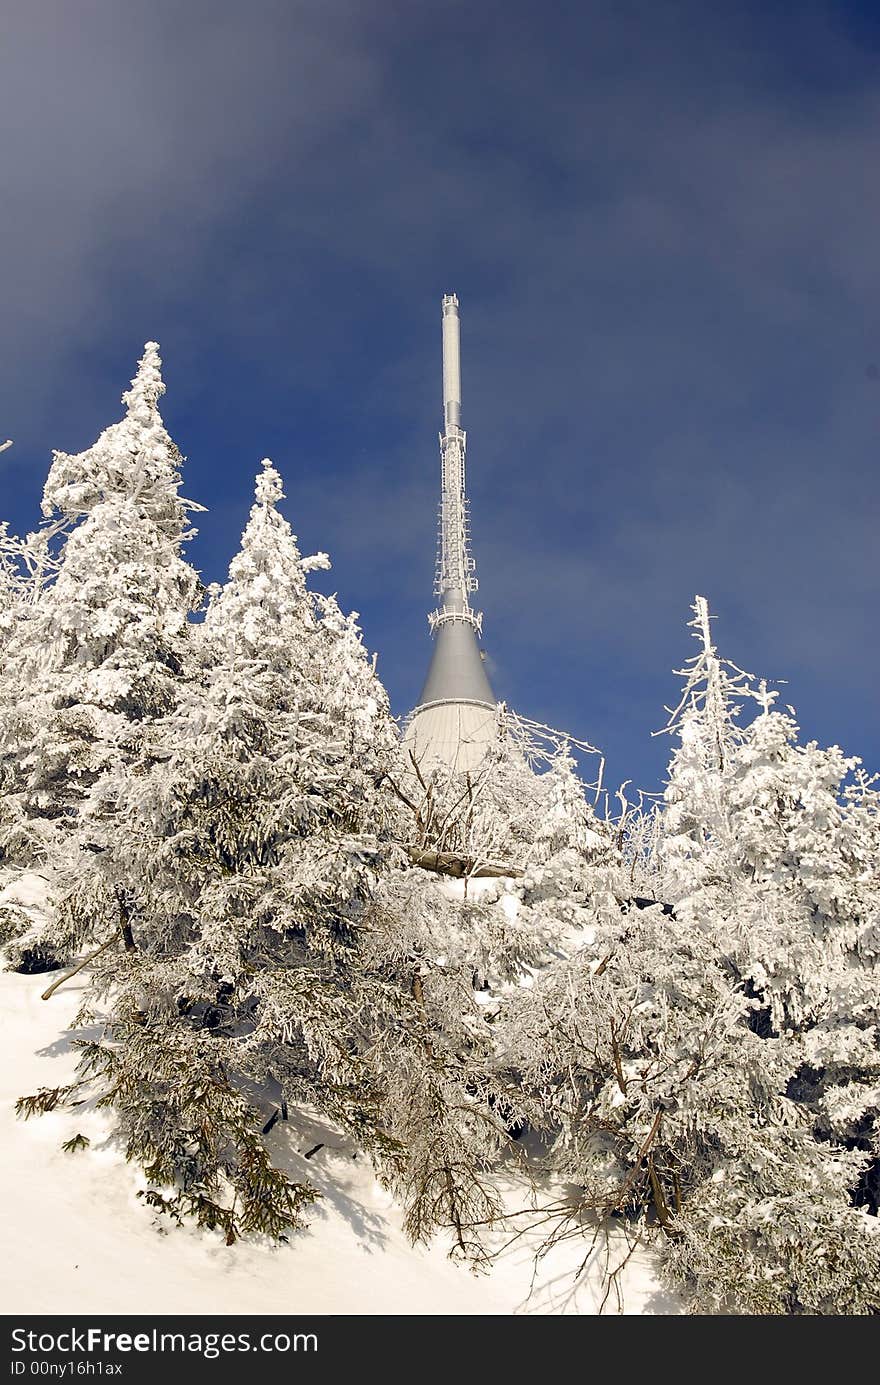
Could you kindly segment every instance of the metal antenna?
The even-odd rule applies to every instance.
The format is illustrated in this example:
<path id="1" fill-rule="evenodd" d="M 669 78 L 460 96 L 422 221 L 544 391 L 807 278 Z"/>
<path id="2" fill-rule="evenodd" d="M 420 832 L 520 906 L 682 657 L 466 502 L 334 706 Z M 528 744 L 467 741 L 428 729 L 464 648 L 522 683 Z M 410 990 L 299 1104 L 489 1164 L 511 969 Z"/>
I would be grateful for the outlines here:
<path id="1" fill-rule="evenodd" d="M 444 431 L 440 436 L 441 471 L 441 494 L 435 591 L 441 605 L 428 616 L 432 633 L 445 623 L 452 621 L 468 623 L 478 635 L 482 626 L 482 613 L 472 610 L 467 596 L 478 589 L 474 560 L 470 552 L 469 509 L 465 486 L 466 452 L 466 435 L 461 426 L 461 389 L 459 301 L 455 293 L 442 298 L 442 338 Z"/>

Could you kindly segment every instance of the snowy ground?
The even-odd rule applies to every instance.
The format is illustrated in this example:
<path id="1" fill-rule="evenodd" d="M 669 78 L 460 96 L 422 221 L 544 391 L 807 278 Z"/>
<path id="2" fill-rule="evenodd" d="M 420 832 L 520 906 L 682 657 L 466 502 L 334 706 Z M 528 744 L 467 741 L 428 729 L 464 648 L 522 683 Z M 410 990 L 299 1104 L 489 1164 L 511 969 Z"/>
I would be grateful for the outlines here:
<path id="1" fill-rule="evenodd" d="M 18 1096 L 67 1081 L 76 1062 L 68 1029 L 78 1004 L 78 977 L 45 1003 L 39 997 L 54 976 L 26 976 L 0 972 L 0 1187 L 0 1243 L 7 1249 L 0 1275 L 0 1300 L 6 1313 L 182 1313 L 526 1314 L 597 1313 L 601 1293 L 598 1260 L 578 1285 L 572 1275 L 585 1254 L 586 1243 L 558 1248 L 542 1262 L 536 1276 L 528 1243 L 508 1250 L 491 1273 L 477 1276 L 449 1261 L 444 1245 L 412 1249 L 402 1231 L 399 1210 L 374 1179 L 368 1165 L 319 1128 L 277 1126 L 271 1137 L 275 1159 L 321 1186 L 324 1196 L 312 1212 L 310 1226 L 285 1246 L 241 1244 L 228 1248 L 213 1234 L 162 1226 L 135 1194 L 144 1183 L 107 1140 L 107 1125 L 101 1113 L 62 1111 L 24 1121 L 15 1119 L 13 1105 Z M 675 1313 L 675 1304 L 656 1284 L 648 1251 L 638 1251 L 623 1275 L 624 1311 L 629 1314 Z M 79 1130 L 91 1139 L 91 1148 L 69 1155 L 59 1146 Z M 301 1154 L 324 1137 L 329 1144 L 307 1163 Z M 620 1311 L 613 1294 L 604 1311 Z"/>

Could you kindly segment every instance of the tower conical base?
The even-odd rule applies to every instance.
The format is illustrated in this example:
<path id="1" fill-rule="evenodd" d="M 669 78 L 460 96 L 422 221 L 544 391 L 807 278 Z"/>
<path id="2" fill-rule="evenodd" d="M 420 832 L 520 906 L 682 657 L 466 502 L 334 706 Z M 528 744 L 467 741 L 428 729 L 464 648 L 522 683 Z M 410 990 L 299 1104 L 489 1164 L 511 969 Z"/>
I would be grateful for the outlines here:
<path id="1" fill-rule="evenodd" d="M 483 663 L 472 623 L 464 619 L 450 619 L 438 626 L 433 653 L 426 680 L 417 706 L 437 701 L 460 700 L 481 702 L 494 708 L 495 700 Z"/>
<path id="2" fill-rule="evenodd" d="M 496 733 L 495 700 L 479 649 L 473 618 L 460 593 L 450 591 L 444 594 L 441 606 L 448 615 L 436 625 L 435 644 L 426 682 L 405 734 L 404 745 L 414 756 L 423 772 L 439 767 L 463 773 L 475 770 L 482 760 Z"/>

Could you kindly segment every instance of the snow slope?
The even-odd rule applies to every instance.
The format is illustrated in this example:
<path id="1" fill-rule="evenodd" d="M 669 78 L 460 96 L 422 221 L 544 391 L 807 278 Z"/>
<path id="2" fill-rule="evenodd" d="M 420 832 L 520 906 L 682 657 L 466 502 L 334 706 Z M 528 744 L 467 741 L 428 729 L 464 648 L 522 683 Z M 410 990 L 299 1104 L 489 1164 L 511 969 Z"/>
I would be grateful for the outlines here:
<path id="1" fill-rule="evenodd" d="M 369 1165 L 319 1125 L 277 1126 L 270 1137 L 274 1158 L 316 1182 L 325 1194 L 311 1214 L 310 1226 L 285 1245 L 240 1243 L 228 1249 L 216 1235 L 164 1225 L 135 1195 L 144 1182 L 107 1139 L 107 1120 L 100 1112 L 67 1110 L 21 1122 L 12 1109 L 18 1096 L 68 1081 L 76 1063 L 68 1026 L 78 1006 L 78 977 L 45 1003 L 39 997 L 53 977 L 0 972 L 0 1187 L 0 1243 L 6 1249 L 0 1275 L 0 1300 L 6 1313 L 164 1313 L 545 1314 L 597 1312 L 601 1296 L 598 1255 L 579 1284 L 572 1278 L 586 1251 L 585 1241 L 555 1249 L 536 1269 L 526 1238 L 507 1251 L 490 1274 L 476 1275 L 450 1261 L 442 1244 L 412 1249 L 402 1231 L 399 1209 L 372 1176 Z M 649 1251 L 638 1250 L 623 1273 L 624 1313 L 676 1313 L 675 1302 L 656 1285 Z M 69 1155 L 59 1146 L 79 1130 L 91 1139 L 91 1148 Z M 306 1163 L 301 1154 L 323 1139 L 326 1146 Z M 620 1311 L 613 1294 L 604 1311 Z M 618 1260 L 626 1248 L 620 1242 L 611 1248 Z"/>

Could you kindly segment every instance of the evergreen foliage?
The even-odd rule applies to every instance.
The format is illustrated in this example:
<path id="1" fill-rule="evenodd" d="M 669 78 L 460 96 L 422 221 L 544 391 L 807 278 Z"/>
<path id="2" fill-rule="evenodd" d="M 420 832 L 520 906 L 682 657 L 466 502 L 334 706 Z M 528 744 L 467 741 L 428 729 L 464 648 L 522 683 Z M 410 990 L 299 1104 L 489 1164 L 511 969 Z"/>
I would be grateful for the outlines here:
<path id="1" fill-rule="evenodd" d="M 102 824 L 91 809 L 90 792 L 111 769 L 136 757 L 145 725 L 175 704 L 188 655 L 188 615 L 200 602 L 200 581 L 180 552 L 190 533 L 186 510 L 196 508 L 179 497 L 181 456 L 163 426 L 158 405 L 164 391 L 156 343 L 148 343 L 130 390 L 124 396 L 125 418 L 104 431 L 94 446 L 75 456 L 56 451 L 43 494 L 44 527 L 20 548 L 26 573 L 18 575 L 17 621 L 5 644 L 3 690 L 0 702 L 0 865 L 12 868 L 46 867 L 63 892 L 66 872 L 81 850 L 103 850 Z M 37 948 L 65 956 L 87 941 L 87 933 L 76 931 L 28 936 L 19 944 L 22 959 Z"/>
<path id="2" fill-rule="evenodd" d="M 701 650 L 684 671 L 685 692 L 669 723 L 677 737 L 663 811 L 649 813 L 634 835 L 653 858 L 641 868 L 663 902 L 637 910 L 621 908 L 622 886 L 592 893 L 593 937 L 574 957 L 547 968 L 531 989 L 513 996 L 503 1029 L 510 1061 L 545 1108 L 553 1136 L 548 1166 L 584 1189 L 576 1205 L 561 1209 L 552 1236 L 573 1234 L 584 1216 L 625 1215 L 660 1230 L 666 1266 L 696 1311 L 747 1313 L 876 1313 L 880 1249 L 876 1224 L 863 1210 L 876 1195 L 878 1029 L 876 800 L 864 778 L 841 796 L 842 777 L 856 765 L 836 748 L 798 747 L 794 720 L 772 711 L 773 695 L 738 668 L 721 662 L 710 640 L 707 604 L 698 597 L 693 622 Z M 747 699 L 760 710 L 747 726 L 738 719 Z"/>
<path id="3" fill-rule="evenodd" d="M 0 900 L 0 944 L 20 971 L 47 971 L 73 955 L 86 982 L 77 1080 L 20 1100 L 22 1117 L 90 1101 L 112 1113 L 116 1139 L 149 1180 L 142 1199 L 159 1214 L 218 1231 L 229 1244 L 245 1234 L 279 1238 L 302 1224 L 317 1194 L 305 1173 L 278 1167 L 269 1134 L 304 1111 L 347 1133 L 402 1203 L 413 1241 L 444 1232 L 462 1258 L 488 1264 L 492 1230 L 506 1221 L 499 1176 L 548 1179 L 577 1192 L 540 1212 L 549 1245 L 614 1220 L 656 1240 L 666 1272 L 695 1313 L 870 1314 L 880 1312 L 880 792 L 855 757 L 801 740 L 793 709 L 777 710 L 777 694 L 716 652 L 706 600 L 696 598 L 691 626 L 699 644 L 666 729 L 675 739 L 662 803 L 625 804 L 616 824 L 596 817 L 567 740 L 498 708 L 496 736 L 480 768 L 467 775 L 423 771 L 406 755 L 354 614 L 309 586 L 309 572 L 330 568 L 325 554 L 304 559 L 282 510 L 282 477 L 265 460 L 241 546 L 199 625 L 189 619 L 206 593 L 183 555 L 192 505 L 180 498 L 180 455 L 162 424 L 159 350 L 148 342 L 120 421 L 77 457 L 56 452 L 44 492 L 44 526 L 21 541 L 0 527 L 0 886 L 39 871 L 45 917 L 14 891 Z M 79 1134 L 63 1145 L 71 1153 L 89 1146 Z"/>

